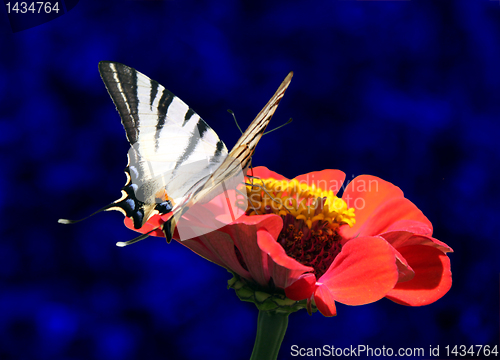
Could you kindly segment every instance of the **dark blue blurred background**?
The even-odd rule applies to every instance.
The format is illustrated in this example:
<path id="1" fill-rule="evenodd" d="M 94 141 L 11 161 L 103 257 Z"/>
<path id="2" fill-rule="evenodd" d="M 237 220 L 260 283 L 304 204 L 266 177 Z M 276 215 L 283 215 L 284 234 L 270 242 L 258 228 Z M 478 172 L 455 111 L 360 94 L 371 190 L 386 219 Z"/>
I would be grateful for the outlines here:
<path id="1" fill-rule="evenodd" d="M 441 345 L 441 359 L 446 345 L 496 345 L 499 340 L 499 201 L 498 178 L 500 121 L 500 3 L 484 0 L 363 2 L 330 0 L 311 2 L 287 1 L 128 1 L 102 2 L 83 0 L 69 13 L 41 26 L 12 34 L 5 10 L 0 16 L 0 193 L 1 215 L 0 267 L 0 359 L 126 360 L 131 359 L 246 359 L 251 355 L 258 313 L 254 305 L 242 302 L 225 286 L 230 274 L 175 243 L 168 245 L 157 237 L 126 248 L 117 248 L 114 243 L 130 239 L 136 234 L 124 227 L 121 213 L 104 213 L 75 226 L 58 225 L 57 218 L 80 218 L 118 198 L 125 179 L 127 141 L 117 113 L 98 74 L 97 65 L 102 59 L 123 62 L 160 82 L 196 110 L 231 148 L 240 134 L 226 108 L 234 111 L 242 127 L 247 126 L 291 69 L 296 74 L 272 122 L 271 129 L 293 117 L 295 122 L 263 138 L 254 157 L 254 165 L 263 165 L 290 178 L 303 173 L 328 168 L 343 169 L 348 179 L 361 174 L 376 175 L 397 185 L 434 222 L 434 236 L 455 248 L 451 258 L 454 283 L 450 292 L 435 304 L 419 308 L 406 307 L 384 300 L 358 308 L 339 305 L 336 319 L 301 312 L 292 315 L 279 358 L 290 359 L 290 346 L 314 347 L 329 344 L 341 347 L 368 345 L 375 347 L 424 347 Z"/>

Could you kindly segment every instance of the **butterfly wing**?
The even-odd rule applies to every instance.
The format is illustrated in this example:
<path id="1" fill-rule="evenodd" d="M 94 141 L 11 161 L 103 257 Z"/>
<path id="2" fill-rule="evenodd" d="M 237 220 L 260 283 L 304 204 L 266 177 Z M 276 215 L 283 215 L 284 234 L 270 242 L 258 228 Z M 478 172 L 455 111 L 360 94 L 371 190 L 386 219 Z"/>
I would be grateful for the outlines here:
<path id="1" fill-rule="evenodd" d="M 134 228 L 140 228 L 153 215 L 157 213 L 163 214 L 171 211 L 176 205 L 184 203 L 191 194 L 201 187 L 223 162 L 227 155 L 227 148 L 217 135 L 193 110 L 177 97 L 158 83 L 132 68 L 119 63 L 104 61 L 99 63 L 99 71 L 106 87 L 120 115 L 131 148 L 128 154 L 129 162 L 125 170 L 127 181 L 122 190 L 122 197 L 114 202 L 107 210 L 118 210 L 134 220 Z"/>
<path id="2" fill-rule="evenodd" d="M 172 238 L 175 230 L 176 224 L 187 209 L 189 209 L 199 201 L 207 197 L 214 197 L 211 193 L 226 189 L 223 182 L 233 179 L 238 178 L 241 173 L 244 175 L 251 162 L 251 158 L 255 150 L 257 144 L 264 133 L 266 128 L 269 123 L 293 77 L 293 72 L 290 72 L 275 93 L 242 135 L 229 154 L 215 171 L 201 187 L 199 187 L 186 203 L 174 210 L 173 216 L 161 226 L 164 232 L 168 243 Z M 185 238 L 180 240 L 187 240 Z"/>

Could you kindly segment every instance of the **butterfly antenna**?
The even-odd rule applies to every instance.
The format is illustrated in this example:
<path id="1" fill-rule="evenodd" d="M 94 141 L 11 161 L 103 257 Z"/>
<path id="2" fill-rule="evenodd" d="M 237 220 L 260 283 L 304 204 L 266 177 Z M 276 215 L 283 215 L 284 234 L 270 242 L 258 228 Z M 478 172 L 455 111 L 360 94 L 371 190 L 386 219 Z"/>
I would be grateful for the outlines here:
<path id="1" fill-rule="evenodd" d="M 141 235 L 131 240 L 124 242 L 118 242 L 117 241 L 116 246 L 120 247 L 124 247 L 140 241 L 145 239 L 153 232 L 158 229 L 160 228 L 158 226 L 147 233 Z"/>
<path id="2" fill-rule="evenodd" d="M 286 125 L 291 123 L 293 120 L 291 117 L 286 123 L 279 126 L 271 130 L 264 133 L 263 135 L 266 135 L 280 128 L 281 128 Z"/>
<path id="3" fill-rule="evenodd" d="M 254 183 L 254 179 L 261 180 L 261 178 L 257 176 L 253 176 L 253 168 L 251 169 L 252 171 L 252 175 L 247 175 L 247 178 L 251 179 L 252 185 L 253 187 Z M 258 186 L 260 185 L 255 185 Z"/>
<path id="4" fill-rule="evenodd" d="M 227 111 L 232 115 L 236 124 L 236 125 L 242 134 L 243 134 L 243 132 L 236 119 L 234 112 L 232 110 L 228 109 Z"/>
<path id="5" fill-rule="evenodd" d="M 250 171 L 252 175 L 249 176 L 247 173 L 247 177 L 251 179 L 253 185 L 254 174 L 253 171 L 252 158 L 250 158 Z"/>
<path id="6" fill-rule="evenodd" d="M 63 224 L 74 224 L 82 221 L 87 219 L 96 214 L 106 210 L 116 205 L 115 203 L 111 203 L 111 204 L 105 206 L 91 214 L 81 219 L 77 220 L 62 219 L 58 219 L 58 223 Z"/>
<path id="7" fill-rule="evenodd" d="M 261 178 L 257 176 L 249 175 L 245 176 L 251 179 L 256 179 L 261 180 Z"/>

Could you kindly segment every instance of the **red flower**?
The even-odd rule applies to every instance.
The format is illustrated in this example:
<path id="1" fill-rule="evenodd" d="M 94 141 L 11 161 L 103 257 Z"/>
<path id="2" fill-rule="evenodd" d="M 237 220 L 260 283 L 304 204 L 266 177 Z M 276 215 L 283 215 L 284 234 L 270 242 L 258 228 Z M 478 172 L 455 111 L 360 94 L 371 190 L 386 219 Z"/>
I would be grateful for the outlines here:
<path id="1" fill-rule="evenodd" d="M 420 306 L 429 304 L 441 298 L 451 287 L 452 282 L 449 258 L 445 254 L 453 251 L 449 246 L 431 236 L 433 231 L 432 224 L 414 204 L 404 197 L 402 190 L 388 182 L 372 176 L 363 175 L 354 179 L 346 189 L 343 198 L 364 199 L 366 203 L 366 207 L 356 210 L 357 223 L 353 228 L 343 227 L 340 231 L 341 235 L 348 241 L 353 238 L 364 236 L 378 236 L 383 238 L 392 245 L 396 252 L 399 275 L 398 284 L 385 296 L 398 304 L 413 306 Z M 376 181 L 378 187 L 377 191 L 368 191 L 361 186 L 372 181 Z"/>
<path id="2" fill-rule="evenodd" d="M 444 295 L 451 286 L 450 262 L 445 253 L 452 251 L 447 245 L 431 237 L 432 225 L 417 207 L 404 197 L 399 188 L 379 178 L 365 175 L 357 177 L 347 186 L 341 200 L 335 196 L 345 179 L 345 174 L 338 170 L 327 170 L 301 175 L 291 181 L 263 167 L 253 168 L 253 175 L 262 180 L 255 180 L 255 184 L 264 184 L 266 191 L 262 187 L 248 188 L 250 206 L 246 214 L 223 228 L 181 243 L 200 255 L 266 290 L 273 291 L 284 291 L 288 298 L 298 301 L 306 299 L 314 302 L 324 316 L 336 316 L 335 301 L 350 305 L 367 304 L 386 297 L 400 304 L 416 306 L 432 303 Z M 158 226 L 164 219 L 154 216 L 139 231 L 145 233 Z M 125 218 L 125 225 L 134 230 L 131 219 Z M 158 230 L 150 235 L 163 236 L 162 231 Z"/>

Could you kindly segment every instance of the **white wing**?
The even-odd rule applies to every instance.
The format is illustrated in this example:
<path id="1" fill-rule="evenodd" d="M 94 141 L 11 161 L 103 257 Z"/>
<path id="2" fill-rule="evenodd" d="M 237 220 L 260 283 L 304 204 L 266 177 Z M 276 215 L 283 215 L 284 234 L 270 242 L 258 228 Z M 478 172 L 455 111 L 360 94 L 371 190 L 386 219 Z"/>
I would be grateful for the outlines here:
<path id="1" fill-rule="evenodd" d="M 131 148 L 129 152 L 129 163 L 125 171 L 127 175 L 127 182 L 122 189 L 122 197 L 107 210 L 118 210 L 133 219 L 135 228 L 139 228 L 155 213 L 166 213 L 172 210 L 173 205 L 182 203 L 195 191 L 201 187 L 227 156 L 227 148 L 217 135 L 193 110 L 177 97 L 155 81 L 135 70 L 122 64 L 104 61 L 99 63 L 99 70 L 106 87 L 118 110 Z"/>

